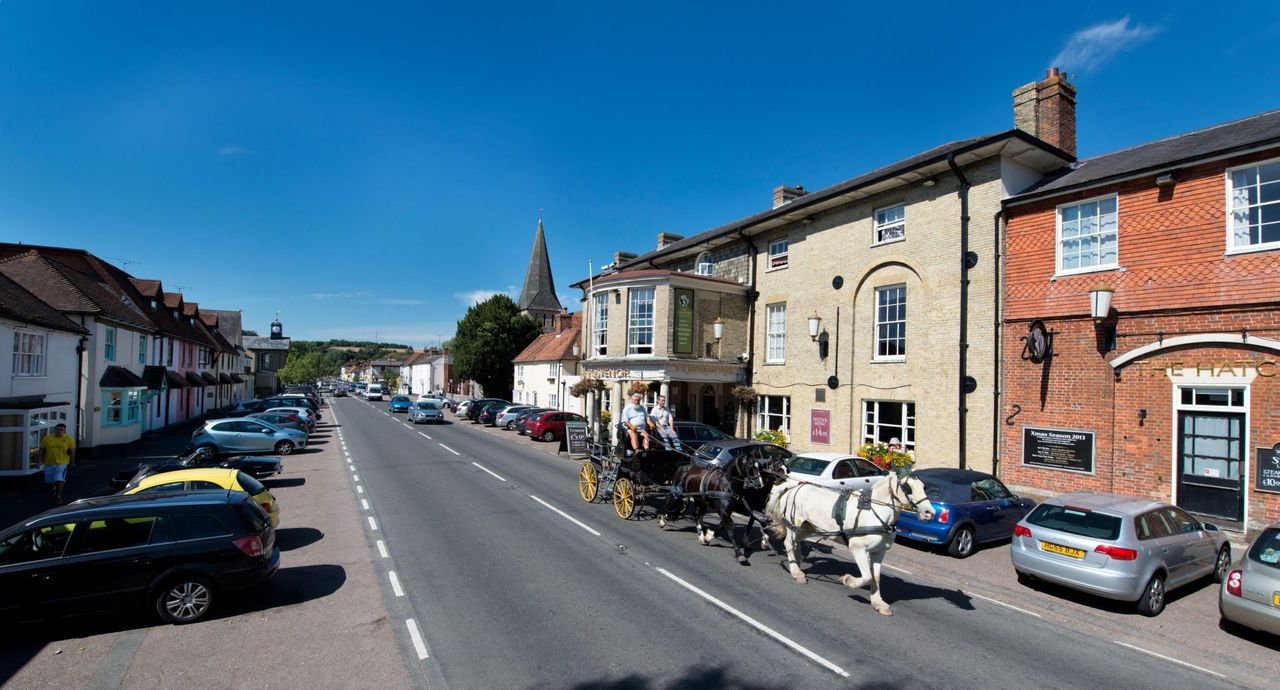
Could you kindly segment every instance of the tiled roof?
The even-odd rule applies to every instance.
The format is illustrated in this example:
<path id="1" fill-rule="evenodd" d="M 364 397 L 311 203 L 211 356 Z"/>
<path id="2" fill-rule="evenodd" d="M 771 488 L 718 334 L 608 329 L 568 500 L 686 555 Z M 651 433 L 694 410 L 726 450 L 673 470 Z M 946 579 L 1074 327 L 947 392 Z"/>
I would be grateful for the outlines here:
<path id="1" fill-rule="evenodd" d="M 146 297 L 157 297 L 162 291 L 161 281 L 148 279 L 140 279 L 130 276 L 130 280 L 137 290 Z"/>
<path id="2" fill-rule="evenodd" d="M 568 327 L 557 333 L 548 333 L 540 335 L 518 355 L 514 358 L 513 362 L 541 362 L 575 360 L 579 358 L 573 355 L 573 346 L 579 343 L 582 312 L 576 312 L 571 315 Z"/>
<path id="3" fill-rule="evenodd" d="M 104 388 L 146 388 L 147 384 L 143 379 L 125 367 L 117 366 L 108 366 L 104 372 L 98 384 Z"/>
<path id="4" fill-rule="evenodd" d="M 1083 160 L 1072 166 L 1061 176 L 1050 178 L 1013 199 L 1031 198 L 1124 177 L 1150 170 L 1160 169 L 1209 157 L 1271 144 L 1280 146 L 1280 109 L 1278 109 L 1211 127 L 1155 141 Z"/>
<path id="5" fill-rule="evenodd" d="M 17 321 L 75 333 L 86 334 L 87 330 L 4 275 L 0 273 L 0 316 Z"/>
<path id="6" fill-rule="evenodd" d="M 286 338 L 285 339 L 273 340 L 266 336 L 242 336 L 242 342 L 245 348 L 251 350 L 288 350 L 290 346 L 290 340 Z"/>
<path id="7" fill-rule="evenodd" d="M 25 288 L 46 303 L 65 313 L 82 313 L 149 330 L 155 327 L 129 295 L 102 273 L 96 259 L 79 250 L 61 250 L 54 248 L 28 248 L 21 245 L 0 245 L 0 272 Z"/>

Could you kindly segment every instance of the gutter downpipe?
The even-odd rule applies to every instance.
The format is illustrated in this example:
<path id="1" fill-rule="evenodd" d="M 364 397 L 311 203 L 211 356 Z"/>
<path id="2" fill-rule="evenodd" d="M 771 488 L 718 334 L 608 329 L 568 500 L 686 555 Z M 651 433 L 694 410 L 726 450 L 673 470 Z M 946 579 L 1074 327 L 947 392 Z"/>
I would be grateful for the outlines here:
<path id="1" fill-rule="evenodd" d="M 993 371 L 992 459 L 992 475 L 999 477 L 1000 451 L 1002 446 L 1000 429 L 1002 389 L 1003 384 L 1001 364 L 1003 320 L 1001 310 L 1001 276 L 1000 271 L 1003 255 L 1001 250 L 1002 228 L 1004 221 L 1003 208 L 994 214 L 993 221 L 994 240 L 993 245 L 993 303 L 994 325 Z"/>
<path id="2" fill-rule="evenodd" d="M 75 444 L 78 450 L 82 444 L 84 420 L 87 401 L 82 401 L 83 389 L 84 363 L 89 335 L 82 335 L 75 349 L 77 356 L 76 402 L 77 408 Z M 84 315 L 80 315 L 80 324 L 86 331 Z"/>
<path id="3" fill-rule="evenodd" d="M 749 307 L 748 314 L 748 359 L 746 363 L 746 380 L 745 385 L 751 386 L 753 382 L 754 348 L 754 340 L 756 321 L 756 311 L 755 306 L 758 298 L 757 279 L 758 247 L 747 237 L 743 228 L 738 228 L 737 233 L 741 240 L 747 244 L 750 250 L 750 284 L 751 290 L 748 296 Z M 751 411 L 747 411 L 743 426 L 746 438 L 752 438 L 751 428 L 752 418 Z"/>
<path id="4" fill-rule="evenodd" d="M 965 382 L 967 368 L 968 306 L 969 270 L 967 261 L 968 249 L 969 213 L 969 182 L 955 161 L 954 153 L 947 153 L 946 161 L 960 185 L 957 191 L 960 202 L 960 290 L 958 356 L 958 468 L 967 469 L 967 412 Z"/>

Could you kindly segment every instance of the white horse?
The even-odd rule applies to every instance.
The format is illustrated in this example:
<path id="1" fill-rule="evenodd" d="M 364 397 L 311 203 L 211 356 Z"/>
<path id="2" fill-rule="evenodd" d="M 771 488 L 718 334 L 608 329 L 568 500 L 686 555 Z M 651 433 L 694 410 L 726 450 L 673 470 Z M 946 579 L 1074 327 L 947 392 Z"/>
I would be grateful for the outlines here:
<path id="1" fill-rule="evenodd" d="M 882 615 L 892 616 L 891 608 L 881 596 L 879 587 L 881 564 L 893 543 L 896 520 L 902 510 L 916 511 L 924 521 L 934 518 L 935 510 L 927 498 L 923 482 L 913 475 L 902 477 L 892 474 L 872 487 L 868 496 L 859 492 L 842 492 L 813 484 L 789 480 L 773 487 L 765 512 L 774 522 L 770 528 L 775 538 L 783 538 L 791 574 L 796 583 L 805 584 L 806 578 L 800 567 L 800 545 L 807 538 L 840 538 L 846 541 L 860 573 L 859 579 L 845 573 L 841 578 L 842 583 L 853 589 L 869 587 L 871 606 Z M 844 506 L 837 506 L 843 500 Z"/>

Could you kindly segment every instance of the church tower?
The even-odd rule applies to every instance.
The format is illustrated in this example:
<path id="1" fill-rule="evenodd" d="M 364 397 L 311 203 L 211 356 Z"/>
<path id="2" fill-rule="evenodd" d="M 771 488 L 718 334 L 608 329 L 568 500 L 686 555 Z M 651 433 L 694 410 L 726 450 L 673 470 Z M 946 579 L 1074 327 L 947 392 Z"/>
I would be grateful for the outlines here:
<path id="1" fill-rule="evenodd" d="M 563 311 L 555 292 L 550 264 L 546 245 L 542 221 L 540 217 L 523 286 L 517 305 L 520 312 L 540 321 L 543 325 L 543 332 L 552 332 L 555 328 L 556 316 Z"/>

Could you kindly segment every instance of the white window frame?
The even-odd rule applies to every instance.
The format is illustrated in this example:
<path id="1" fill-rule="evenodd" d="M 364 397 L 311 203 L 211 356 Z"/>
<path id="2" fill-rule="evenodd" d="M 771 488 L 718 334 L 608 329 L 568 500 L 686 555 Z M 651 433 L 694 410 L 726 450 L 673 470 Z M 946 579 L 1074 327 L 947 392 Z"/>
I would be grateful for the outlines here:
<path id="1" fill-rule="evenodd" d="M 548 365 L 548 378 L 553 379 L 558 377 L 560 372 L 560 362 L 550 362 Z"/>
<path id="2" fill-rule="evenodd" d="M 873 210 L 873 246 L 900 242 L 905 240 L 906 223 L 905 212 L 906 205 L 905 202 L 878 208 Z M 885 222 L 881 220 L 881 214 L 901 208 L 901 219 L 893 222 Z M 894 236 L 887 239 L 882 238 L 882 232 L 889 230 L 900 226 L 901 230 Z"/>
<path id="3" fill-rule="evenodd" d="M 876 287 L 874 293 L 873 344 L 873 361 L 882 362 L 900 362 L 905 361 L 907 336 L 906 332 L 907 320 L 906 310 L 907 306 L 907 287 L 905 283 Z M 901 324 L 901 337 L 894 340 L 900 340 L 899 350 L 900 354 L 890 355 L 881 355 L 881 346 L 882 340 L 880 327 L 892 324 Z M 901 319 L 897 319 L 882 321 L 881 316 L 883 295 L 887 294 L 892 290 L 898 290 L 902 291 L 901 307 L 903 312 Z"/>
<path id="4" fill-rule="evenodd" d="M 607 356 L 608 313 L 609 309 L 608 304 L 609 292 L 602 292 L 595 295 L 595 303 L 593 333 L 593 347 L 595 356 Z"/>
<path id="5" fill-rule="evenodd" d="M 893 427 L 901 430 L 900 434 L 896 436 L 901 443 L 904 450 L 914 450 L 916 443 L 916 420 L 915 401 L 882 400 L 878 399 L 864 399 L 862 407 L 862 438 L 864 443 L 879 443 L 879 429 L 884 428 L 892 428 L 887 424 L 882 424 L 880 420 L 881 406 L 901 406 L 902 425 Z"/>
<path id="6" fill-rule="evenodd" d="M 523 379 L 525 372 L 525 367 L 522 363 L 515 366 L 515 371 L 517 379 Z"/>
<path id="7" fill-rule="evenodd" d="M 1228 168 L 1224 173 L 1226 193 L 1225 213 L 1226 253 L 1231 254 L 1247 253 L 1272 250 L 1280 248 L 1280 240 L 1255 244 L 1236 245 L 1235 238 L 1233 203 L 1232 199 L 1234 190 L 1232 176 L 1234 172 L 1280 163 L 1280 158 L 1276 158 Z M 1245 208 L 1259 208 L 1263 206 L 1280 205 L 1280 201 L 1274 202 L 1262 202 L 1259 198 L 1259 203 Z M 1258 187 L 1260 183 L 1255 183 L 1254 188 Z"/>
<path id="8" fill-rule="evenodd" d="M 786 302 L 766 305 L 766 364 L 779 364 L 785 362 L 786 329 Z"/>
<path id="9" fill-rule="evenodd" d="M 559 409 L 558 396 L 556 393 L 548 393 L 548 407 L 555 409 Z"/>
<path id="10" fill-rule="evenodd" d="M 1119 217 L 1121 212 L 1118 194 L 1112 193 L 1059 205 L 1055 207 L 1055 276 L 1073 275 L 1112 271 L 1120 269 L 1119 252 Z M 1115 262 L 1110 264 L 1100 264 L 1088 267 L 1068 269 L 1063 269 L 1063 253 L 1062 216 L 1065 209 L 1092 203 L 1097 203 L 1109 199 L 1115 201 L 1116 208 L 1115 213 L 1116 218 L 1115 229 L 1116 239 Z M 1101 213 L 1100 215 L 1097 236 L 1101 243 Z M 1099 244 L 1099 257 L 1101 257 L 1101 248 Z"/>
<path id="11" fill-rule="evenodd" d="M 756 425 L 757 430 L 772 430 L 772 427 L 768 424 L 768 420 L 773 417 L 778 417 L 782 422 L 778 429 L 783 430 L 790 434 L 791 409 L 790 402 L 790 396 L 772 395 L 762 395 L 757 398 Z M 780 414 L 768 412 L 769 407 L 768 403 L 770 399 L 780 399 L 782 412 Z"/>
<path id="12" fill-rule="evenodd" d="M 695 271 L 697 275 L 714 276 L 716 265 L 709 252 L 704 251 L 698 255 L 695 261 Z"/>
<path id="13" fill-rule="evenodd" d="M 42 333 L 34 333 L 18 330 L 14 332 L 13 361 L 13 376 L 26 378 L 41 377 L 46 376 L 48 336 Z"/>
<path id="14" fill-rule="evenodd" d="M 117 356 L 117 328 L 108 326 L 104 331 L 104 361 L 111 362 L 115 361 Z"/>
<path id="15" fill-rule="evenodd" d="M 645 356 L 654 354 L 655 342 L 656 287 L 635 287 L 628 290 L 628 308 L 627 351 L 628 355 L 638 355 Z M 648 317 L 637 317 L 636 312 L 637 306 L 642 306 L 648 303 Z M 648 299 L 637 298 L 647 293 Z M 645 339 L 647 333 L 648 344 L 640 342 Z"/>
<path id="16" fill-rule="evenodd" d="M 769 242 L 768 249 L 768 264 L 767 271 L 778 270 L 786 268 L 789 264 L 789 237 L 785 236 Z"/>

